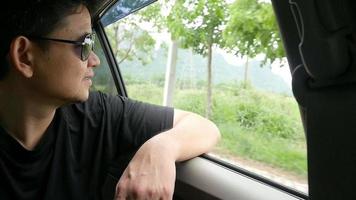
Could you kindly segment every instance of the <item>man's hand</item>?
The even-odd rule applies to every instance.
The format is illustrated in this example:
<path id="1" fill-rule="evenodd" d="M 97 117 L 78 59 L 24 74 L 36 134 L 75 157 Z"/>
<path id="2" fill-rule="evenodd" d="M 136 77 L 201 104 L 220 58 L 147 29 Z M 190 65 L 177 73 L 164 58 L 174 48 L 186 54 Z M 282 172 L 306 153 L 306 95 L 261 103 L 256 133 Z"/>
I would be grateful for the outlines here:
<path id="1" fill-rule="evenodd" d="M 125 170 L 116 187 L 116 191 L 115 200 L 124 200 L 128 199 L 141 200 L 145 199 L 154 200 L 171 200 L 173 196 L 176 172 L 175 163 L 175 156 L 170 152 L 174 152 L 173 147 L 166 143 L 162 136 L 164 137 L 163 133 L 152 138 L 142 145 L 133 158 Z"/>
<path id="2" fill-rule="evenodd" d="M 144 199 L 165 200 L 171 200 L 173 196 L 176 172 L 175 167 L 175 162 L 178 162 L 193 158 L 209 151 L 216 143 L 220 137 L 220 132 L 214 123 L 196 114 L 174 109 L 174 119 L 173 128 L 163 133 L 157 135 L 146 141 L 136 153 L 121 177 L 117 185 L 115 200 L 131 199 L 140 200 Z"/>

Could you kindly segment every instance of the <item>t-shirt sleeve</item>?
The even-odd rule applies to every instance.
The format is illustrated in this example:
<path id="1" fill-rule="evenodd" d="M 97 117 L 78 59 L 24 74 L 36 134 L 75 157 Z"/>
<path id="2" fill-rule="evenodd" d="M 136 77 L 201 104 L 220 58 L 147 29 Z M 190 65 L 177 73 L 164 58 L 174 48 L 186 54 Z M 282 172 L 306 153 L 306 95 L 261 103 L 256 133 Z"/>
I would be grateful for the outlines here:
<path id="1" fill-rule="evenodd" d="M 115 177 L 119 177 L 129 162 L 141 145 L 154 136 L 173 127 L 174 109 L 170 107 L 166 107 L 145 103 L 120 96 L 112 96 L 101 93 L 96 93 L 96 94 L 100 100 L 100 104 L 103 110 L 104 126 L 106 131 L 102 133 L 106 139 L 104 147 L 105 149 L 105 155 L 108 159 L 109 168 L 108 169 L 108 173 Z"/>
<path id="2" fill-rule="evenodd" d="M 172 128 L 173 124 L 173 117 L 174 113 L 173 108 L 160 106 L 141 102 L 120 96 L 110 96 L 101 93 L 100 95 L 102 99 L 104 109 L 107 116 L 107 126 L 113 127 L 113 140 L 117 142 L 120 151 L 129 148 L 138 148 L 146 141 L 157 134 Z"/>

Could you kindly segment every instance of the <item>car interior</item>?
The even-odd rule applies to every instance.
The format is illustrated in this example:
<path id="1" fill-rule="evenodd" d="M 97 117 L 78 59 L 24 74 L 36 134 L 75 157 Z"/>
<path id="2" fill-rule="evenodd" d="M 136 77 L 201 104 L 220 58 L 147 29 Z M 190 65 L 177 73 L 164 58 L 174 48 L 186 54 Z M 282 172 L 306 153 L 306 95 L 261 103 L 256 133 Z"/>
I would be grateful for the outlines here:
<path id="1" fill-rule="evenodd" d="M 354 124 L 356 120 L 356 99 L 355 84 L 356 80 L 355 53 L 355 2 L 350 0 L 333 1 L 329 0 L 311 0 L 307 1 L 299 0 L 272 0 L 272 3 L 280 31 L 292 75 L 292 84 L 293 94 L 298 104 L 307 142 L 308 176 L 308 194 L 289 188 L 244 169 L 207 155 L 203 155 L 197 158 L 177 164 L 177 178 L 175 188 L 174 199 L 198 199 L 269 200 L 318 199 L 322 200 L 331 199 L 356 199 L 354 188 L 356 184 L 356 150 L 354 144 L 356 137 L 356 128 Z M 93 26 L 98 38 L 117 89 L 119 95 L 127 96 L 125 85 L 121 77 L 120 68 L 114 57 L 104 30 L 107 22 L 102 18 L 107 14 L 111 7 L 120 2 L 115 0 L 91 0 L 93 20 Z M 136 0 L 132 9 L 123 11 L 117 10 L 113 15 L 115 20 L 119 20 L 156 1 L 152 0 Z M 103 192 L 103 199 L 113 199 L 117 175 L 113 174 L 114 180 L 105 184 Z"/>

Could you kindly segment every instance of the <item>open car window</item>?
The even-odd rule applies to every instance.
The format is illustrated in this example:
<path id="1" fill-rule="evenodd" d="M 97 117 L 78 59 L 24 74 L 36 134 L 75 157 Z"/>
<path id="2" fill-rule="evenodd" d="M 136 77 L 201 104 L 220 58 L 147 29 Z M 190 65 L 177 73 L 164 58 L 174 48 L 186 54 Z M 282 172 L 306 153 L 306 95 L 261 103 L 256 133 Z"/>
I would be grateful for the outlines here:
<path id="1" fill-rule="evenodd" d="M 131 98 L 159 105 L 173 106 L 177 108 L 194 112 L 207 117 L 216 123 L 222 132 L 222 140 L 209 155 L 215 159 L 249 171 L 259 176 L 303 193 L 308 194 L 306 144 L 298 106 L 293 96 L 291 88 L 291 73 L 282 47 L 281 42 L 272 8 L 271 1 L 221 1 L 221 5 L 209 5 L 226 8 L 221 10 L 224 14 L 220 24 L 216 25 L 215 34 L 230 41 L 230 47 L 217 44 L 217 42 L 211 45 L 211 50 L 204 49 L 203 36 L 198 35 L 204 33 L 204 23 L 209 17 L 208 5 L 204 6 L 200 1 L 187 1 L 183 4 L 161 4 L 157 2 L 140 10 L 138 4 L 130 5 L 131 1 L 119 1 L 102 17 L 101 22 L 118 66 L 126 89 L 126 94 Z M 271 27 L 263 28 L 246 36 L 253 34 L 263 42 L 264 37 L 280 44 L 268 48 L 279 53 L 276 59 L 272 60 L 262 51 L 255 54 L 243 55 L 233 46 L 234 36 L 244 38 L 245 36 L 223 30 L 242 22 L 227 21 L 233 16 L 245 19 L 246 26 L 259 27 L 266 19 L 265 23 L 272 23 Z M 243 18 L 243 12 L 236 16 L 233 14 L 244 9 L 252 11 L 261 16 L 261 21 L 255 20 L 253 15 Z M 178 14 L 185 10 L 194 13 L 185 17 Z M 183 36 L 191 33 L 197 40 Z M 189 46 L 185 40 L 198 44 Z M 152 1 L 142 2 L 142 6 L 148 5 Z M 203 10 L 199 14 L 199 5 Z M 209 79 L 209 69 L 212 71 Z M 211 64 L 209 68 L 209 57 Z M 250 33 L 245 29 L 246 34 Z"/>

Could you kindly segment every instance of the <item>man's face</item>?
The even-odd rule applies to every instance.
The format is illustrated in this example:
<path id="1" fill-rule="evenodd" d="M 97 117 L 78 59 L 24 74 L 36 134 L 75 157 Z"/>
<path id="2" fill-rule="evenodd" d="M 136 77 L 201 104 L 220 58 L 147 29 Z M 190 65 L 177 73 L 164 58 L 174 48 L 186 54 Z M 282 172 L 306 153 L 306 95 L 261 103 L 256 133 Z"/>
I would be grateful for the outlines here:
<path id="1" fill-rule="evenodd" d="M 35 55 L 35 68 L 34 70 L 32 86 L 34 86 L 37 94 L 48 99 L 56 101 L 60 104 L 76 101 L 83 101 L 87 99 L 89 94 L 89 89 L 92 83 L 92 77 L 94 76 L 93 67 L 94 67 L 100 64 L 99 58 L 92 51 L 87 61 L 81 61 L 81 46 L 65 43 L 53 41 L 48 41 L 49 43 L 47 53 L 39 49 Z M 88 11 L 85 7 L 82 7 L 74 14 L 67 16 L 64 20 L 65 23 L 46 37 L 69 40 L 82 41 L 87 34 L 92 32 L 90 15 Z"/>

